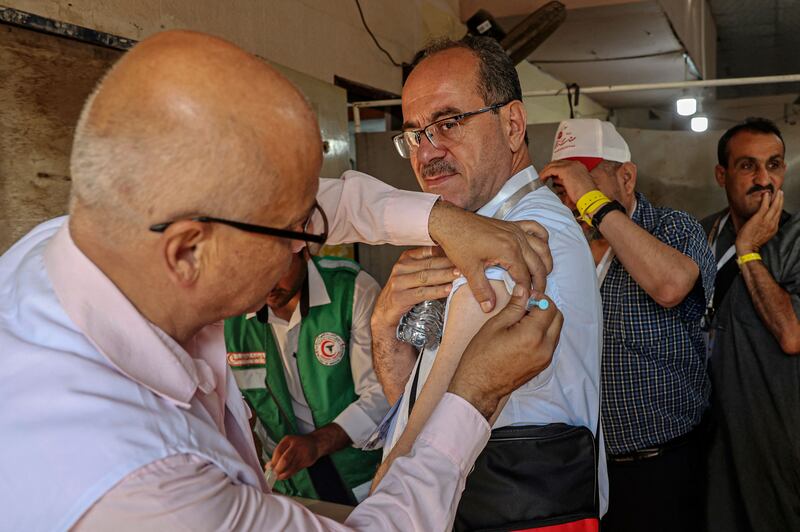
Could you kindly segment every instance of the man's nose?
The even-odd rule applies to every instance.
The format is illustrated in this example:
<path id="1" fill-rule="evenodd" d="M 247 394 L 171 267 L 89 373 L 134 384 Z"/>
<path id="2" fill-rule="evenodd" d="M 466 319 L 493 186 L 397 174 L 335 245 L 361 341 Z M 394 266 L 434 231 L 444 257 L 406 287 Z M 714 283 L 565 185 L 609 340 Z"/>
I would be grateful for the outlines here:
<path id="1" fill-rule="evenodd" d="M 421 134 L 420 143 L 417 149 L 416 156 L 419 162 L 424 165 L 433 160 L 438 159 L 443 157 L 445 153 L 444 149 L 435 147 L 425 134 Z"/>
<path id="2" fill-rule="evenodd" d="M 771 183 L 770 175 L 765 165 L 758 165 L 754 179 L 754 183 L 759 185 L 764 186 Z"/>

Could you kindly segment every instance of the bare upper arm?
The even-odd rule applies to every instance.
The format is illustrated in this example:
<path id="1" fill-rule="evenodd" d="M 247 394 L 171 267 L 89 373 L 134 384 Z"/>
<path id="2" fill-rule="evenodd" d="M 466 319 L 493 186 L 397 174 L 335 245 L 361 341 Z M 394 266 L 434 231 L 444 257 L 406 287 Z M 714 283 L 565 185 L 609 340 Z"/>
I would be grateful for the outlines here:
<path id="1" fill-rule="evenodd" d="M 472 338 L 487 320 L 506 306 L 510 296 L 503 281 L 491 280 L 490 283 L 496 294 L 497 303 L 492 313 L 484 313 L 475 299 L 468 285 L 464 284 L 453 295 L 449 303 L 448 315 L 443 337 L 430 372 L 415 403 L 414 408 L 403 433 L 387 459 L 388 462 L 409 452 L 415 440 L 448 388 L 463 353 Z"/>

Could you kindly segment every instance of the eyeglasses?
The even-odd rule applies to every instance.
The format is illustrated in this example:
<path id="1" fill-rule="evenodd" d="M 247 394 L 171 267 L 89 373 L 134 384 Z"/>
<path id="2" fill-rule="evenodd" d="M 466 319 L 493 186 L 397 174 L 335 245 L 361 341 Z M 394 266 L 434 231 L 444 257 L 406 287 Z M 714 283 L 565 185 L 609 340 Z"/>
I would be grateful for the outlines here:
<path id="1" fill-rule="evenodd" d="M 506 105 L 510 102 L 496 104 L 476 110 L 438 120 L 420 129 L 405 131 L 393 137 L 393 142 L 400 156 L 407 159 L 419 148 L 423 133 L 434 147 L 438 148 L 457 143 L 463 138 L 465 131 L 461 123 L 466 118 L 487 112 L 496 110 Z"/>
<path id="2" fill-rule="evenodd" d="M 275 228 L 207 216 L 200 216 L 188 218 L 190 220 L 205 223 L 217 223 L 227 225 L 243 231 L 272 236 L 321 244 L 324 244 L 327 239 L 329 227 L 327 217 L 325 213 L 317 202 L 315 201 L 310 214 L 303 224 L 303 231 L 301 232 L 284 229 Z M 312 221 L 315 211 L 321 215 L 324 229 L 321 234 L 312 233 L 313 229 L 313 225 Z M 169 222 L 161 223 L 150 226 L 149 230 L 154 232 L 163 233 L 169 226 L 178 220 L 174 220 Z"/>

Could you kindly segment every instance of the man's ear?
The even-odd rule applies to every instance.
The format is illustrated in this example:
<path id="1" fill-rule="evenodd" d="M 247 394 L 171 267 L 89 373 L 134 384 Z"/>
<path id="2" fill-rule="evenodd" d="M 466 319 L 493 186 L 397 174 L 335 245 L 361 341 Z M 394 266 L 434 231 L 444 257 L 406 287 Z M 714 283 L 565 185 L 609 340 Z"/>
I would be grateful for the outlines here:
<path id="1" fill-rule="evenodd" d="M 617 177 L 620 187 L 625 191 L 626 195 L 632 195 L 634 192 L 637 180 L 637 176 L 638 168 L 634 163 L 629 161 L 622 164 L 617 170 Z"/>
<path id="2" fill-rule="evenodd" d="M 725 188 L 726 180 L 726 171 L 724 167 L 718 164 L 715 167 L 715 179 L 720 187 Z"/>
<path id="3" fill-rule="evenodd" d="M 180 286 L 188 286 L 197 282 L 200 274 L 202 262 L 202 252 L 211 236 L 211 230 L 209 225 L 200 222 L 188 220 L 173 222 L 162 234 L 163 244 L 162 250 L 170 279 Z"/>
<path id="4" fill-rule="evenodd" d="M 512 152 L 516 152 L 522 147 L 528 149 L 524 145 L 524 141 L 527 124 L 527 111 L 522 101 L 514 100 L 505 107 L 507 118 L 506 122 L 507 126 L 507 133 L 510 147 Z"/>

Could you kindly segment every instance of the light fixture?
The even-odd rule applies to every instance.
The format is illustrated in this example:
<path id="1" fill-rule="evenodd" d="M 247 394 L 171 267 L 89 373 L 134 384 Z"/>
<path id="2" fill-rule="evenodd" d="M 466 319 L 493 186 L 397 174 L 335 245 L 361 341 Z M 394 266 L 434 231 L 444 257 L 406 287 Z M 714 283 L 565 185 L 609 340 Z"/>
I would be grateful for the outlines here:
<path id="1" fill-rule="evenodd" d="M 681 98 L 676 101 L 676 105 L 677 113 L 682 116 L 690 116 L 696 113 L 697 109 L 697 99 L 692 97 L 686 98 Z"/>
<path id="2" fill-rule="evenodd" d="M 691 118 L 690 124 L 692 131 L 697 132 L 705 132 L 708 128 L 708 118 L 704 116 L 696 116 Z"/>

